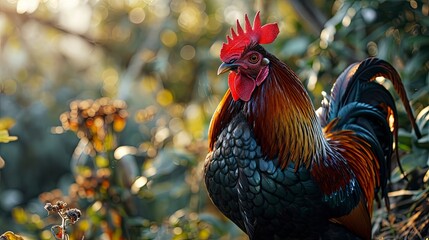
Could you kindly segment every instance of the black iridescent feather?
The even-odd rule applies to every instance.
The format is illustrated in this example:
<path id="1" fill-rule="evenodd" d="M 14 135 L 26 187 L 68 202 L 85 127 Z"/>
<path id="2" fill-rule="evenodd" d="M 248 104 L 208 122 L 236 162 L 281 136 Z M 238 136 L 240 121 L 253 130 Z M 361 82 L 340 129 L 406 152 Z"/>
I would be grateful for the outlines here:
<path id="1" fill-rule="evenodd" d="M 329 216 L 344 214 L 344 211 L 334 212 L 327 208 L 320 189 L 311 177 L 309 170 L 302 166 L 296 170 L 293 162 L 284 169 L 278 168 L 278 159 L 267 159 L 262 152 L 243 114 L 238 114 L 222 132 L 219 136 L 219 141 L 215 142 L 214 151 L 207 156 L 205 168 L 205 182 L 209 193 L 215 205 L 229 218 L 253 239 L 282 239 L 286 238 L 297 239 L 315 239 L 321 237 L 323 232 L 337 232 L 332 229 L 341 229 L 344 233 L 338 235 L 338 239 L 346 239 L 353 236 L 348 233 L 342 228 L 329 221 Z M 338 206 L 332 206 L 333 209 Z"/>

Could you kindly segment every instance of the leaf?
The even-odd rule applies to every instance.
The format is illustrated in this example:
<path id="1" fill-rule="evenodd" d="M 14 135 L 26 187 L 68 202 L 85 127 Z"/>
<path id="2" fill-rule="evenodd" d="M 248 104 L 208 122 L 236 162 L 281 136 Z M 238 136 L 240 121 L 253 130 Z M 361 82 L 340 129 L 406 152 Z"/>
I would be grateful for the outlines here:
<path id="1" fill-rule="evenodd" d="M 423 179 L 423 182 L 426 183 L 429 181 L 429 170 L 428 170 L 425 175 Z M 429 162 L 428 163 L 429 165 Z"/>
<path id="2" fill-rule="evenodd" d="M 401 128 L 401 129 L 398 130 L 398 140 L 400 149 L 407 151 L 411 150 L 412 142 L 413 135 L 409 132 Z"/>
<path id="3" fill-rule="evenodd" d="M 429 128 L 429 106 L 426 107 L 420 111 L 416 118 L 417 123 L 419 127 L 421 130 Z"/>
<path id="4" fill-rule="evenodd" d="M 417 140 L 417 147 L 428 149 L 429 149 L 429 136 L 428 132 L 429 126 L 429 106 L 428 106 L 421 110 L 417 116 L 416 121 L 419 128 L 423 135 L 423 137 Z"/>
<path id="5" fill-rule="evenodd" d="M 68 234 L 65 233 L 65 229 L 62 226 L 58 225 L 54 225 L 53 227 L 52 225 L 51 232 L 55 238 L 56 239 L 69 239 Z"/>
<path id="6" fill-rule="evenodd" d="M 6 232 L 0 236 L 0 240 L 24 240 L 24 238 L 19 235 L 16 234 L 10 231 L 8 231 Z"/>
<path id="7" fill-rule="evenodd" d="M 426 167 L 428 159 L 427 156 L 427 154 L 423 154 L 426 152 L 424 151 L 415 151 L 411 154 L 409 154 L 402 158 L 401 160 L 401 164 L 403 168 L 406 172 L 409 172 L 417 168 L 422 168 Z"/>
<path id="8" fill-rule="evenodd" d="M 427 135 L 419 139 L 418 140 L 416 145 L 421 148 L 424 148 L 429 149 L 429 135 Z"/>
<path id="9" fill-rule="evenodd" d="M 309 38 L 304 36 L 299 36 L 301 37 L 296 37 L 291 39 L 287 41 L 283 48 L 281 53 L 286 57 L 296 56 L 300 56 L 304 54 L 308 49 L 308 45 L 310 44 L 310 40 Z"/>
<path id="10" fill-rule="evenodd" d="M 9 134 L 7 130 L 0 130 L 0 143 L 7 143 L 11 141 L 14 141 L 18 139 L 16 136 L 9 136 Z"/>
<path id="11" fill-rule="evenodd" d="M 167 176 L 174 171 L 177 167 L 187 167 L 191 166 L 195 164 L 195 159 L 192 158 L 190 154 L 184 151 L 176 149 L 165 148 L 160 151 L 158 155 L 154 160 L 153 165 L 155 172 L 151 169 L 152 170 L 144 172 L 146 177 L 151 177 L 157 174 L 156 177 Z"/>
<path id="12" fill-rule="evenodd" d="M 5 130 L 9 129 L 15 125 L 15 120 L 11 118 L 7 117 L 3 118 L 0 118 L 0 130 Z"/>
<path id="13" fill-rule="evenodd" d="M 419 70 L 422 66 L 421 62 L 425 62 L 425 59 L 428 59 L 429 55 L 429 53 L 424 53 L 416 55 L 414 57 L 407 61 L 407 63 L 405 66 L 404 71 L 403 69 L 405 75 L 411 75 Z"/>

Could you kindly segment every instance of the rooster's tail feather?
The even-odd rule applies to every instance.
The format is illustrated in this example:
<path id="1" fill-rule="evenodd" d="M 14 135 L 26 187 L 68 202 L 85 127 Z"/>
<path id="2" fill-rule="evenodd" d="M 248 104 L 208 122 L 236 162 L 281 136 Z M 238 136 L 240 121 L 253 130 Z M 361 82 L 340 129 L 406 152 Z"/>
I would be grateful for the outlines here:
<path id="1" fill-rule="evenodd" d="M 380 181 L 380 186 L 383 198 L 387 196 L 386 185 L 389 178 L 391 162 L 391 158 L 393 150 L 393 140 L 397 146 L 398 127 L 397 112 L 394 99 L 387 89 L 376 81 L 376 77 L 383 77 L 389 79 L 402 101 L 417 137 L 421 135 L 414 118 L 405 89 L 398 73 L 390 64 L 385 61 L 375 58 L 369 58 L 361 62 L 350 65 L 337 79 L 330 96 L 325 96 L 325 100 L 322 103 L 322 108 L 318 111 L 320 120 L 323 126 L 327 126 L 333 120 L 337 121 L 334 127 L 326 127 L 329 131 L 352 130 L 371 146 L 372 151 L 378 160 Z"/>

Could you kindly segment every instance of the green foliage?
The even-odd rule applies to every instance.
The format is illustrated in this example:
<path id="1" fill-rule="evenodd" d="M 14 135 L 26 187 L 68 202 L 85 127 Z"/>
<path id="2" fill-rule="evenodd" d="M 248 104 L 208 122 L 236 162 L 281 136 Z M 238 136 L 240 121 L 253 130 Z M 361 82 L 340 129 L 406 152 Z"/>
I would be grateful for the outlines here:
<path id="1" fill-rule="evenodd" d="M 17 137 L 15 136 L 10 136 L 8 130 L 10 128 L 15 124 L 15 121 L 13 119 L 9 118 L 0 118 L 0 143 L 6 143 L 17 140 Z"/>
<path id="2" fill-rule="evenodd" d="M 0 239 L 3 240 L 22 240 L 24 239 L 20 236 L 10 231 L 8 231 L 6 232 L 0 236 Z"/>

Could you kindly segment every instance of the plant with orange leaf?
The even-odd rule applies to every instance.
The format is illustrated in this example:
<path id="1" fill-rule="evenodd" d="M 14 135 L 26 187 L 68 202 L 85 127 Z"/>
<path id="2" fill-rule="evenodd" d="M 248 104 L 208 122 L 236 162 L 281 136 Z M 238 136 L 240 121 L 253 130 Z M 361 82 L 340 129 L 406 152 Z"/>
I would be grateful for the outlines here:
<path id="1" fill-rule="evenodd" d="M 72 168 L 76 183 L 69 188 L 71 198 L 78 202 L 82 207 L 88 211 L 95 208 L 101 211 L 97 213 L 101 223 L 92 223 L 93 227 L 110 236 L 121 236 L 120 239 L 125 237 L 126 228 L 124 222 L 124 218 L 128 217 L 130 196 L 129 189 L 130 184 L 121 164 L 114 156 L 114 152 L 117 147 L 117 134 L 125 128 L 128 115 L 127 109 L 127 104 L 121 100 L 114 100 L 107 98 L 102 98 L 94 100 L 76 100 L 70 103 L 70 110 L 60 115 L 60 119 L 63 129 L 75 132 L 80 141 L 77 146 L 72 158 Z M 66 229 L 54 225 L 56 233 L 60 233 Z M 60 214 L 64 216 L 65 212 Z"/>
<path id="2" fill-rule="evenodd" d="M 62 240 L 69 239 L 69 235 L 67 233 L 66 229 L 68 225 L 70 225 L 74 224 L 80 219 L 81 215 L 82 215 L 80 210 L 76 208 L 66 209 L 67 203 L 66 203 L 62 201 L 57 201 L 56 204 L 48 203 L 46 203 L 44 208 L 49 213 L 47 214 L 56 213 L 61 217 L 62 221 L 61 225 L 55 225 L 51 227 L 51 231 L 55 239 L 60 239 Z"/>

